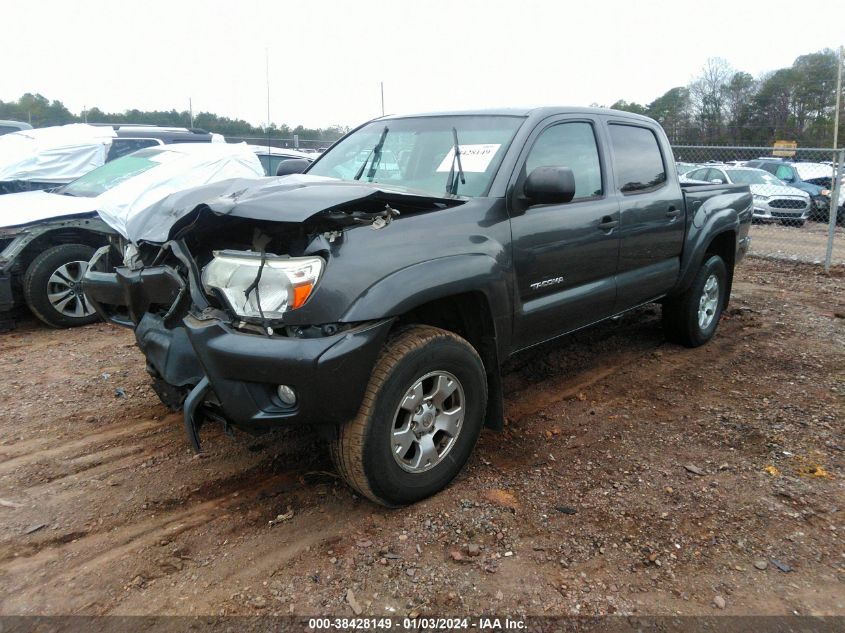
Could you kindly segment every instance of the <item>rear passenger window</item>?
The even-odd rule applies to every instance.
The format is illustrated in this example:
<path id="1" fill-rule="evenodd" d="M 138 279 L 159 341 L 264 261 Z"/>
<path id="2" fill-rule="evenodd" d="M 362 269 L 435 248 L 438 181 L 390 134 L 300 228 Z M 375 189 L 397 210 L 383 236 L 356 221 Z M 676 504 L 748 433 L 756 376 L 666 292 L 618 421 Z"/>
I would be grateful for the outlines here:
<path id="1" fill-rule="evenodd" d="M 635 193 L 657 187 L 666 181 L 666 169 L 656 136 L 650 129 L 629 125 L 611 124 L 609 128 L 614 157 L 615 172 L 620 191 L 624 193 Z"/>
<path id="2" fill-rule="evenodd" d="M 572 170 L 576 186 L 576 191 L 573 200 L 590 198 L 603 195 L 601 170 L 595 135 L 591 124 L 583 122 L 560 123 L 544 130 L 537 139 L 526 161 L 526 170 L 527 174 L 537 167 L 544 166 L 565 166 Z"/>

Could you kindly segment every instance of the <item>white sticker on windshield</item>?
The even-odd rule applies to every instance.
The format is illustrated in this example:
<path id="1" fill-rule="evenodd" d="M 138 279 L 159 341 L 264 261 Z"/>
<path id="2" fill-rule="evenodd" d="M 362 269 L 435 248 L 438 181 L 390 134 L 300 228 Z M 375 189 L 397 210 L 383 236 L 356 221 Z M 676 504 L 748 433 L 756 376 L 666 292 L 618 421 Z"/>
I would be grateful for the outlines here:
<path id="1" fill-rule="evenodd" d="M 484 173 L 502 144 L 471 144 L 469 145 L 460 145 L 460 158 L 463 171 L 467 173 Z M 437 169 L 436 172 L 449 172 L 452 166 L 454 154 L 454 148 L 451 148 Z M 455 162 L 455 168 L 457 172 L 457 162 Z"/>

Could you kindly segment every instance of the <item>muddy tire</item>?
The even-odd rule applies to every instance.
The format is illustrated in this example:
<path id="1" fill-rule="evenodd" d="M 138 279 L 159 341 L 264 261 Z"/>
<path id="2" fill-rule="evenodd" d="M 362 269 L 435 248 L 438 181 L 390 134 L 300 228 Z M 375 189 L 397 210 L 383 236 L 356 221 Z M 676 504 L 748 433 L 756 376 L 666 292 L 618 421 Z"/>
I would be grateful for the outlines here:
<path id="1" fill-rule="evenodd" d="M 705 260 L 685 294 L 663 301 L 662 317 L 665 334 L 670 341 L 689 347 L 695 347 L 705 344 L 714 336 L 726 301 L 727 283 L 727 267 L 719 255 L 710 255 Z"/>
<path id="2" fill-rule="evenodd" d="M 63 244 L 45 250 L 32 261 L 25 274 L 23 282 L 23 294 L 28 307 L 36 317 L 49 326 L 56 328 L 64 328 L 80 326 L 98 321 L 99 317 L 82 294 L 81 279 L 94 252 L 92 247 L 81 244 Z"/>
<path id="3" fill-rule="evenodd" d="M 376 503 L 393 507 L 414 503 L 440 491 L 458 474 L 468 459 L 482 428 L 487 398 L 487 384 L 483 363 L 474 348 L 465 340 L 451 332 L 428 326 L 414 326 L 399 333 L 389 341 L 376 364 L 358 414 L 354 419 L 339 428 L 331 446 L 332 458 L 339 472 L 353 489 Z"/>

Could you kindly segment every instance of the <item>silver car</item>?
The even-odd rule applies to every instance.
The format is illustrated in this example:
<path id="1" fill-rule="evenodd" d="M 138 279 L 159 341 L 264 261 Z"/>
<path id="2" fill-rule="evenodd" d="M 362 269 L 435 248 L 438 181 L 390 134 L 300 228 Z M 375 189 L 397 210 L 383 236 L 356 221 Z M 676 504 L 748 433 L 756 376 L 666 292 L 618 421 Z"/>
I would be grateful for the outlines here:
<path id="1" fill-rule="evenodd" d="M 749 184 L 753 197 L 753 218 L 757 221 L 774 222 L 778 221 L 793 226 L 803 226 L 811 211 L 810 197 L 808 193 L 788 185 L 764 170 L 744 167 L 737 167 L 726 165 L 704 167 L 685 174 L 685 180 L 703 181 L 718 184 Z"/>

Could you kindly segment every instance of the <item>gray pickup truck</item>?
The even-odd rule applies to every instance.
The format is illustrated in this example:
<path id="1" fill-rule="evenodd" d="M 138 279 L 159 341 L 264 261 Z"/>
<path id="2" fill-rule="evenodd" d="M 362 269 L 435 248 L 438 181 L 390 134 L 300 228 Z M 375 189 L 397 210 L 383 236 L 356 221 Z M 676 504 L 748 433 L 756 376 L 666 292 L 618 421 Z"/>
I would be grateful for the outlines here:
<path id="1" fill-rule="evenodd" d="M 443 489 L 465 464 L 483 426 L 499 428 L 503 425 L 503 393 L 499 366 L 512 354 L 654 301 L 662 304 L 666 334 L 671 340 L 694 348 L 712 338 L 730 295 L 734 267 L 747 251 L 753 201 L 747 185 L 680 186 L 669 143 L 657 122 L 644 117 L 606 109 L 544 108 L 386 117 L 366 123 L 345 136 L 302 173 L 260 182 L 228 181 L 171 196 L 124 242 L 100 249 L 94 258 L 124 258 L 113 273 L 91 264 L 84 280 L 85 292 L 103 316 L 132 327 L 161 400 L 174 409 L 183 408 L 186 431 L 195 450 L 200 450 L 198 428 L 211 419 L 256 434 L 285 425 L 314 424 L 326 432 L 337 468 L 352 487 L 373 501 L 392 506 L 414 502 Z"/>

